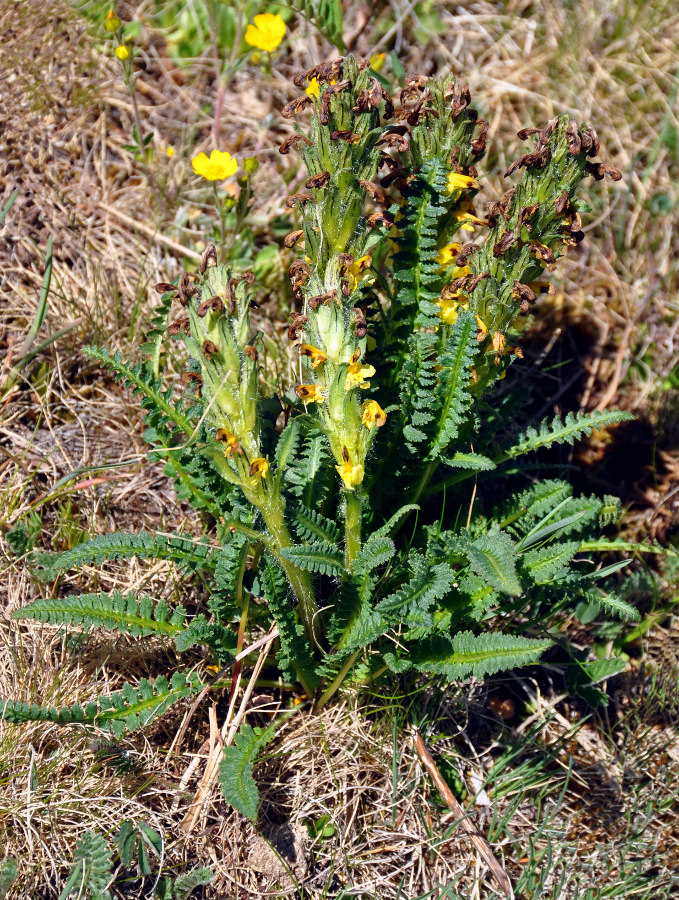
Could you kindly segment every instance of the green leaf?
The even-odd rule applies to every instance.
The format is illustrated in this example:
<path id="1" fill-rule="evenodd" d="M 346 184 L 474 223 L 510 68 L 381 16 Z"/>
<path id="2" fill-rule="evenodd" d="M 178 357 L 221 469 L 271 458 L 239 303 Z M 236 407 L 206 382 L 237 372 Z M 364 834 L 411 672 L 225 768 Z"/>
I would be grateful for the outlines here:
<path id="1" fill-rule="evenodd" d="M 384 536 L 388 536 L 394 532 L 400 524 L 403 519 L 411 512 L 415 511 L 419 511 L 420 507 L 416 504 L 407 504 L 402 506 L 391 516 L 387 522 L 371 535 L 371 539 Z"/>
<path id="2" fill-rule="evenodd" d="M 253 777 L 253 770 L 257 755 L 275 734 L 275 729 L 271 726 L 264 731 L 243 724 L 235 737 L 234 744 L 225 748 L 219 768 L 219 781 L 226 800 L 236 809 L 253 822 L 256 820 L 259 806 L 259 793 Z"/>
<path id="3" fill-rule="evenodd" d="M 497 590 L 515 596 L 521 595 L 523 589 L 519 580 L 516 569 L 517 558 L 514 544 L 507 533 L 496 530 L 479 537 L 465 547 L 465 551 L 474 572 L 481 578 Z"/>
<path id="4" fill-rule="evenodd" d="M 430 446 L 428 458 L 432 460 L 439 459 L 458 435 L 459 429 L 465 418 L 465 414 L 472 402 L 472 396 L 469 390 L 471 374 L 478 347 L 476 339 L 476 324 L 473 316 L 466 313 L 458 316 L 444 352 L 439 356 L 438 363 L 439 370 L 435 396 L 438 407 L 436 429 Z"/>
<path id="5" fill-rule="evenodd" d="M 92 831 L 87 831 L 77 840 L 75 852 L 75 863 L 60 895 L 58 900 L 69 900 L 69 898 L 84 898 L 88 891 L 92 900 L 110 900 L 111 895 L 106 889 L 111 879 L 112 865 L 112 856 L 107 844 L 102 836 Z"/>
<path id="6" fill-rule="evenodd" d="M 301 504 L 290 509 L 294 527 L 297 534 L 301 540 L 312 540 L 316 538 L 327 543 L 336 544 L 340 538 L 340 532 L 337 524 L 314 510 L 309 509 Z"/>
<path id="7" fill-rule="evenodd" d="M 344 557 L 342 552 L 333 545 L 326 542 L 318 542 L 314 544 L 285 548 L 280 551 L 282 556 L 299 568 L 310 572 L 333 576 L 338 575 L 344 570 Z"/>
<path id="8" fill-rule="evenodd" d="M 0 900 L 5 900 L 9 892 L 9 890 L 16 881 L 18 877 L 18 865 L 16 859 L 10 856 L 6 856 L 0 865 Z"/>
<path id="9" fill-rule="evenodd" d="M 519 637 L 497 633 L 489 633 L 477 635 L 467 631 L 456 634 L 453 639 L 434 639 L 414 649 L 412 655 L 415 668 L 421 671 L 441 674 L 452 680 L 473 675 L 478 678 L 501 671 L 530 664 L 538 661 L 543 652 L 552 645 L 552 641 L 548 640 Z"/>
<path id="10" fill-rule="evenodd" d="M 467 469 L 474 471 L 489 471 L 496 468 L 495 462 L 489 458 L 480 454 L 456 452 L 452 458 L 442 459 L 443 463 L 452 467 Z"/>
<path id="11" fill-rule="evenodd" d="M 215 874 L 208 867 L 199 867 L 189 872 L 178 876 L 174 884 L 174 900 L 189 900 L 190 896 L 197 887 L 209 885 L 215 879 Z"/>
<path id="12" fill-rule="evenodd" d="M 547 584 L 564 575 L 568 572 L 569 564 L 580 548 L 580 542 L 572 541 L 552 545 L 524 553 L 521 557 L 521 566 L 529 575 L 536 584 Z"/>
<path id="13" fill-rule="evenodd" d="M 587 413 L 577 413 L 569 412 L 563 420 L 558 416 L 551 420 L 543 420 L 537 430 L 531 426 L 512 447 L 495 459 L 496 464 L 545 447 L 549 447 L 555 444 L 567 443 L 571 444 L 597 429 L 602 429 L 621 422 L 633 420 L 635 416 L 625 411 L 595 411 Z"/>

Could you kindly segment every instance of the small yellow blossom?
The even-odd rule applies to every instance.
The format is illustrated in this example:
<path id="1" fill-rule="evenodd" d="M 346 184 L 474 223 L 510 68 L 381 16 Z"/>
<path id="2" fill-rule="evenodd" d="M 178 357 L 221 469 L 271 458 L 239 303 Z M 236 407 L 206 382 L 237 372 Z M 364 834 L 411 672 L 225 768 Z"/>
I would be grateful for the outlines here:
<path id="1" fill-rule="evenodd" d="M 266 477 L 269 467 L 268 461 L 262 457 L 257 457 L 250 463 L 249 473 L 251 477 L 262 478 Z"/>
<path id="2" fill-rule="evenodd" d="M 224 152 L 217 150 L 213 150 L 208 159 L 205 153 L 201 153 L 192 159 L 192 166 L 195 173 L 210 181 L 220 181 L 231 176 L 236 172 L 238 165 L 236 158 L 232 158 L 228 152 Z"/>
<path id="3" fill-rule="evenodd" d="M 117 16 L 114 9 L 112 7 L 107 14 L 104 23 L 104 27 L 106 31 L 110 32 L 114 32 L 119 28 L 121 24 L 121 20 Z"/>
<path id="4" fill-rule="evenodd" d="M 240 454 L 242 451 L 236 435 L 230 432 L 226 429 L 221 428 L 217 430 L 216 435 L 217 440 L 225 442 L 227 446 L 224 451 L 224 455 L 229 458 L 236 454 Z"/>
<path id="5" fill-rule="evenodd" d="M 321 389 L 318 385 L 312 384 L 306 385 L 302 384 L 295 387 L 295 392 L 298 398 L 302 400 L 305 404 L 316 403 L 322 404 L 325 398 Z"/>
<path id="6" fill-rule="evenodd" d="M 279 14 L 264 13 L 254 16 L 254 24 L 249 24 L 246 29 L 245 40 L 248 44 L 260 50 L 272 52 L 281 44 L 286 31 L 285 22 Z"/>
<path id="7" fill-rule="evenodd" d="M 462 222 L 461 229 L 467 231 L 473 231 L 473 225 L 483 225 L 488 224 L 473 214 L 466 212 L 455 213 L 455 218 L 458 222 Z"/>
<path id="8" fill-rule="evenodd" d="M 308 344 L 304 343 L 300 345 L 298 351 L 299 355 L 304 356 L 309 358 L 312 368 L 315 369 L 327 360 L 327 354 L 315 347 Z"/>
<path id="9" fill-rule="evenodd" d="M 121 44 L 116 47 L 115 52 L 116 57 L 121 61 L 124 61 L 128 59 L 130 55 L 129 49 L 126 46 Z"/>
<path id="10" fill-rule="evenodd" d="M 382 427 L 386 422 L 386 413 L 375 400 L 370 400 L 364 405 L 362 419 L 362 424 L 369 429 Z"/>
<path id="11" fill-rule="evenodd" d="M 453 296 L 440 299 L 437 303 L 439 307 L 439 316 L 445 325 L 453 325 L 456 321 L 460 310 L 467 311 L 469 307 L 469 303 L 466 297 L 460 299 L 461 295 L 458 293 Z"/>
<path id="12" fill-rule="evenodd" d="M 480 185 L 477 180 L 470 176 L 461 174 L 454 172 L 449 172 L 447 179 L 447 192 L 452 193 L 469 188 L 474 188 L 479 189 Z"/>
<path id="13" fill-rule="evenodd" d="M 492 340 L 492 347 L 496 352 L 500 356 L 504 355 L 506 351 L 506 339 L 504 335 L 500 332 L 496 331 L 493 335 Z"/>
<path id="14" fill-rule="evenodd" d="M 171 157 L 175 155 L 175 151 L 173 147 L 170 145 L 168 145 L 165 152 L 168 157 Z"/>
<path id="15" fill-rule="evenodd" d="M 358 485 L 363 481 L 364 473 L 364 466 L 359 464 L 353 465 L 350 459 L 344 461 L 342 465 L 338 465 L 335 467 L 343 482 L 346 489 L 352 491 L 354 487 Z"/>
<path id="16" fill-rule="evenodd" d="M 320 89 L 318 79 L 315 77 L 310 80 L 305 92 L 310 98 L 314 98 L 318 99 L 320 96 Z"/>
<path id="17" fill-rule="evenodd" d="M 479 330 L 477 334 L 477 341 L 481 342 L 485 340 L 488 334 L 488 329 L 486 325 L 479 315 L 476 315 L 475 317 Z"/>
<path id="18" fill-rule="evenodd" d="M 369 60 L 371 69 L 376 72 L 380 72 L 385 63 L 386 59 L 386 53 L 378 53 L 372 55 Z"/>
<path id="19" fill-rule="evenodd" d="M 352 292 L 356 290 L 359 284 L 363 279 L 363 274 L 370 266 L 372 262 L 372 257 L 369 255 L 364 255 L 352 263 L 346 270 L 348 278 L 350 291 Z"/>
<path id="20" fill-rule="evenodd" d="M 345 380 L 345 390 L 348 391 L 355 387 L 359 387 L 363 389 L 369 388 L 371 384 L 366 380 L 376 374 L 375 368 L 371 365 L 364 365 L 359 360 L 360 351 L 356 350 L 349 365 Z"/>
<path id="21" fill-rule="evenodd" d="M 440 249 L 437 254 L 436 261 L 440 267 L 444 267 L 453 263 L 457 255 L 461 249 L 461 244 L 457 242 L 451 242 Z"/>

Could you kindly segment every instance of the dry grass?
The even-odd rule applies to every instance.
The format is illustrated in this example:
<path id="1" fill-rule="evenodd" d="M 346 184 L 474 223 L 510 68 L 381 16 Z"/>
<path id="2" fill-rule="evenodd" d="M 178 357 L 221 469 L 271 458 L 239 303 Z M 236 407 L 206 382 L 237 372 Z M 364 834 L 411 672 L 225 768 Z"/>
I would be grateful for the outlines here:
<path id="1" fill-rule="evenodd" d="M 559 889 L 560 872 L 582 879 L 579 898 L 614 896 L 617 882 L 653 900 L 677 877 L 676 815 L 671 804 L 679 769 L 676 662 L 671 618 L 647 648 L 647 667 L 666 674 L 665 695 L 637 668 L 615 693 L 608 720 L 587 725 L 552 759 L 542 759 L 580 714 L 549 697 L 502 729 L 479 686 L 422 708 L 404 698 L 350 698 L 314 720 L 303 713 L 287 725 L 260 771 L 264 787 L 261 832 L 282 850 L 290 870 L 287 874 L 259 837 L 213 793 L 198 827 L 186 839 L 178 828 L 198 784 L 210 734 L 207 709 L 193 717 L 178 761 L 166 754 L 179 723 L 169 715 L 148 734 L 120 742 L 133 764 L 125 776 L 98 762 L 87 735 L 49 725 L 0 729 L 0 837 L 22 867 L 14 897 L 57 897 L 77 836 L 90 827 L 112 834 L 123 817 L 145 820 L 165 836 L 167 866 L 207 863 L 218 873 L 208 897 L 399 897 L 440 896 L 493 897 L 493 887 L 464 837 L 453 828 L 405 736 L 412 722 L 427 717 L 431 738 L 474 793 L 504 744 L 536 727 L 517 759 L 473 809 L 525 899 L 575 897 L 574 883 Z M 0 203 L 18 186 L 20 195 L 0 234 L 0 346 L 9 367 L 37 309 L 47 235 L 54 235 L 54 276 L 41 339 L 66 331 L 38 355 L 3 406 L 0 427 L 0 522 L 6 529 L 32 511 L 42 518 L 44 546 L 62 548 L 89 534 L 133 527 L 192 528 L 191 514 L 176 504 L 159 465 L 146 463 L 136 404 L 78 354 L 84 342 L 95 341 L 134 353 L 154 299 L 148 285 L 175 277 L 185 253 L 195 259 L 209 224 L 209 198 L 188 177 L 188 156 L 209 145 L 215 96 L 212 62 L 204 57 L 179 70 L 165 55 L 162 36 L 144 32 L 139 110 L 157 148 L 177 147 L 172 161 L 158 155 L 159 202 L 125 145 L 129 140 L 132 110 L 117 68 L 64 0 L 39 4 L 5 4 L 0 11 L 3 107 L 0 111 Z M 679 518 L 676 400 L 661 385 L 677 362 L 677 263 L 671 247 L 679 189 L 679 132 L 675 52 L 679 39 L 679 13 L 671 2 L 434 3 L 417 6 L 394 0 L 367 18 L 361 6 L 350 7 L 346 24 L 358 53 L 394 48 L 409 71 L 451 70 L 469 80 L 477 107 L 490 122 L 490 166 L 499 171 L 517 147 L 515 130 L 565 110 L 598 126 L 606 158 L 625 173 L 624 186 L 595 187 L 588 239 L 561 269 L 559 303 L 544 308 L 533 338 L 536 356 L 550 343 L 546 364 L 568 361 L 582 374 L 571 384 L 560 368 L 547 408 L 624 406 L 643 414 L 649 430 L 635 433 L 634 468 L 610 469 L 630 507 L 626 526 L 632 534 L 670 535 Z M 154 643 L 99 638 L 83 646 L 53 629 L 10 625 L 9 615 L 39 591 L 0 537 L 4 605 L 0 629 L 0 695 L 61 705 L 111 691 L 124 681 L 170 669 L 173 661 Z M 327 50 L 301 18 L 269 81 L 252 65 L 238 72 L 226 92 L 219 128 L 223 147 L 261 160 L 253 216 L 260 244 L 272 240 L 267 224 L 295 183 L 296 162 L 275 152 L 288 127 L 275 114 L 268 132 L 259 123 L 295 94 L 289 75 L 325 57 Z M 143 590 L 170 600 L 191 591 L 167 565 L 135 564 L 79 574 L 80 588 Z M 326 815 L 336 834 L 313 844 L 304 821 L 316 821 Z M 637 834 L 648 798 L 668 802 L 651 817 L 647 837 Z M 591 444 L 581 462 L 598 464 L 610 449 Z M 649 893 L 622 872 L 639 861 Z M 63 481 L 72 472 L 105 463 L 119 466 Z M 252 721 L 266 721 L 273 707 L 260 697 Z M 539 801 L 558 796 L 572 762 L 570 781 L 560 806 Z M 517 689 L 524 703 L 540 686 L 523 680 Z M 552 841 L 554 860 L 533 860 Z M 519 765 L 533 759 L 542 783 Z M 401 729 L 396 745 L 391 732 L 395 709 Z M 544 885 L 529 883 L 532 871 L 546 873 Z M 137 5 L 127 2 L 118 12 L 130 19 Z M 499 179 L 490 179 L 489 196 L 500 190 Z"/>

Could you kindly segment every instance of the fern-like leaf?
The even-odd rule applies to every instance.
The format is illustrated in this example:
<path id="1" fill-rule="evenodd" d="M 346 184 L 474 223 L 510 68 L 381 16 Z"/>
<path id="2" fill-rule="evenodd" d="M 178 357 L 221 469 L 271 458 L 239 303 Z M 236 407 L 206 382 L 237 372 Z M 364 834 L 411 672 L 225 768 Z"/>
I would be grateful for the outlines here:
<path id="1" fill-rule="evenodd" d="M 178 876 L 173 886 L 174 900 L 188 900 L 195 889 L 200 886 L 205 886 L 209 884 L 214 880 L 215 876 L 214 872 L 206 867 L 199 867 L 189 872 Z"/>
<path id="2" fill-rule="evenodd" d="M 112 854 L 106 842 L 102 836 L 92 831 L 86 831 L 78 840 L 76 844 L 74 865 L 58 900 L 67 900 L 74 897 L 81 898 L 88 896 L 95 900 L 110 900 L 111 895 L 106 889 L 111 879 L 112 865 Z"/>
<path id="3" fill-rule="evenodd" d="M 309 509 L 302 505 L 298 505 L 290 510 L 295 531 L 301 540 L 312 540 L 317 539 L 335 545 L 340 539 L 339 529 L 335 522 L 325 517 L 315 510 Z"/>
<path id="4" fill-rule="evenodd" d="M 522 593 L 522 587 L 517 574 L 516 567 L 517 560 L 515 547 L 509 535 L 499 530 L 494 530 L 477 538 L 466 545 L 464 549 L 473 571 L 488 584 L 499 591 L 516 597 Z"/>
<path id="5" fill-rule="evenodd" d="M 472 397 L 468 389 L 474 360 L 477 352 L 476 329 L 474 319 L 469 313 L 458 316 L 444 352 L 439 356 L 438 363 L 439 371 L 435 394 L 437 406 L 437 422 L 429 452 L 429 459 L 434 460 L 440 458 L 455 438 L 464 419 L 464 414 L 471 404 Z"/>
<path id="6" fill-rule="evenodd" d="M 543 652 L 553 644 L 550 640 L 528 638 L 496 633 L 488 633 L 476 635 L 468 630 L 455 635 L 452 640 L 441 638 L 424 641 L 412 654 L 414 667 L 418 670 L 431 673 L 442 674 L 451 681 L 473 675 L 478 678 L 501 671 L 537 662 Z"/>
<path id="7" fill-rule="evenodd" d="M 281 555 L 299 568 L 309 572 L 333 576 L 340 575 L 344 568 L 344 555 L 335 545 L 320 541 L 316 543 L 281 549 Z"/>
<path id="8" fill-rule="evenodd" d="M 577 413 L 569 412 L 563 420 L 558 416 L 551 420 L 543 420 L 538 429 L 530 426 L 514 445 L 494 460 L 496 464 L 515 458 L 521 455 L 557 444 L 567 443 L 571 444 L 597 429 L 601 429 L 635 418 L 629 412 L 614 411 L 594 411 L 587 413 Z"/>
<path id="9" fill-rule="evenodd" d="M 257 755 L 276 733 L 272 726 L 265 730 L 243 725 L 235 737 L 234 743 L 224 749 L 223 758 L 219 767 L 219 782 L 226 801 L 253 822 L 256 820 L 259 806 L 259 793 L 253 777 L 253 770 Z"/>

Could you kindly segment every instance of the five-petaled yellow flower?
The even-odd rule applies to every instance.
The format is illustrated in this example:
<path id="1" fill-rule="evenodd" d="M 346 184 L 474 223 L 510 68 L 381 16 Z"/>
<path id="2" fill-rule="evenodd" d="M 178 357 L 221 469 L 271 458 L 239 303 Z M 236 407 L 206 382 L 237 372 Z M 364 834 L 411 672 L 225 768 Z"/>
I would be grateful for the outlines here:
<path id="1" fill-rule="evenodd" d="M 168 145 L 165 152 L 168 157 L 171 157 L 175 155 L 175 151 L 173 147 L 170 145 Z"/>
<path id="2" fill-rule="evenodd" d="M 477 180 L 470 176 L 454 172 L 449 172 L 447 179 L 447 189 L 448 193 L 452 193 L 456 191 L 463 190 L 469 188 L 474 188 L 479 189 L 480 185 Z"/>
<path id="3" fill-rule="evenodd" d="M 269 467 L 268 461 L 262 457 L 257 457 L 250 463 L 249 473 L 251 477 L 261 478 L 266 477 Z"/>
<path id="4" fill-rule="evenodd" d="M 445 325 L 454 325 L 460 311 L 467 311 L 469 307 L 468 299 L 458 293 L 451 297 L 447 297 L 439 300 L 437 304 L 439 307 L 439 316 Z"/>
<path id="5" fill-rule="evenodd" d="M 245 40 L 251 46 L 264 51 L 272 52 L 281 44 L 286 31 L 285 22 L 279 14 L 264 13 L 254 16 L 254 24 L 249 24 L 246 29 Z"/>
<path id="6" fill-rule="evenodd" d="M 376 427 L 382 427 L 386 422 L 386 413 L 375 400 L 370 400 L 365 405 L 363 409 L 362 424 L 369 429 Z"/>
<path id="7" fill-rule="evenodd" d="M 126 46 L 121 44 L 116 47 L 115 52 L 116 57 L 121 61 L 124 61 L 128 59 L 130 55 L 129 49 Z"/>
<path id="8" fill-rule="evenodd" d="M 360 484 L 363 480 L 364 474 L 364 466 L 359 464 L 353 465 L 350 459 L 344 461 L 341 466 L 339 464 L 335 467 L 343 482 L 346 489 L 350 491 L 356 486 Z"/>
<path id="9" fill-rule="evenodd" d="M 200 153 L 192 159 L 192 166 L 195 173 L 210 181 L 220 181 L 233 175 L 236 171 L 238 167 L 238 161 L 227 152 L 213 150 L 208 159 L 205 153 Z"/>
<path id="10" fill-rule="evenodd" d="M 314 98 L 318 99 L 320 96 L 320 88 L 318 79 L 315 77 L 310 80 L 305 92 L 310 98 Z"/>
<path id="11" fill-rule="evenodd" d="M 298 353 L 302 356 L 308 357 L 312 367 L 315 369 L 327 360 L 327 354 L 315 347 L 308 344 L 304 343 L 299 346 Z"/>
<path id="12" fill-rule="evenodd" d="M 359 360 L 360 351 L 358 349 L 354 354 L 348 368 L 345 380 L 345 391 L 351 390 L 355 387 L 359 387 L 363 389 L 371 387 L 367 379 L 377 374 L 375 368 L 371 365 L 364 365 Z"/>
<path id="13" fill-rule="evenodd" d="M 324 402 L 324 396 L 322 390 L 318 385 L 312 384 L 307 385 L 302 384 L 295 387 L 295 393 L 306 405 L 315 402 L 321 404 Z"/>

